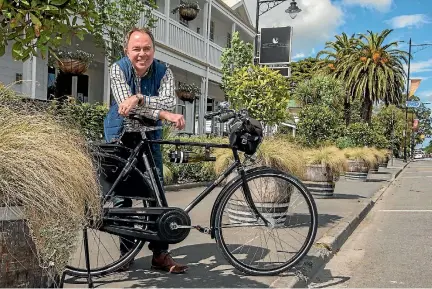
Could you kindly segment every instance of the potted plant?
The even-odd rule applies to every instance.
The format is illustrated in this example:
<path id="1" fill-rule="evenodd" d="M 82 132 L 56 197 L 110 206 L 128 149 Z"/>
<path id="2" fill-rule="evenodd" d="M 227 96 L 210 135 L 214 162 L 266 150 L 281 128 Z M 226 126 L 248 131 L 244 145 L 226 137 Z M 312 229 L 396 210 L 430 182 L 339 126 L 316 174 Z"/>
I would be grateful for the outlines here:
<path id="1" fill-rule="evenodd" d="M 369 168 L 376 164 L 377 160 L 369 148 L 365 147 L 360 148 L 359 146 L 355 148 L 348 148 L 343 151 L 348 160 L 347 170 L 344 177 L 348 180 L 355 180 L 366 181 Z"/>
<path id="2" fill-rule="evenodd" d="M 189 21 L 194 20 L 197 16 L 200 10 L 200 8 L 197 1 L 181 1 L 181 2 L 176 8 L 172 10 L 173 15 L 174 14 L 178 11 L 180 15 L 184 20 Z"/>
<path id="3" fill-rule="evenodd" d="M 381 150 L 374 148 L 370 148 L 370 150 L 376 159 L 376 163 L 371 166 L 369 172 L 372 173 L 377 173 L 379 169 L 380 164 L 384 163 L 386 159 L 386 153 L 382 150 Z"/>
<path id="4" fill-rule="evenodd" d="M 80 49 L 75 50 L 77 51 L 61 50 L 57 50 L 55 58 L 56 58 L 56 62 L 60 70 L 64 73 L 77 75 L 82 74 L 86 72 L 94 56 L 94 55 L 86 52 Z"/>
<path id="5" fill-rule="evenodd" d="M 306 164 L 307 164 L 305 174 L 303 178 L 303 182 L 308 188 L 311 193 L 318 196 L 327 197 L 333 196 L 335 185 L 335 179 L 338 179 L 341 173 L 344 172 L 347 167 L 347 159 L 341 150 L 334 146 L 329 146 L 310 150 L 305 152 Z"/>
<path id="6" fill-rule="evenodd" d="M 180 99 L 184 101 L 188 101 L 192 103 L 197 97 L 200 93 L 200 90 L 197 85 L 193 84 L 181 83 L 180 84 L 177 90 L 176 89 L 176 93 L 179 98 Z"/>
<path id="7" fill-rule="evenodd" d="M 275 168 L 292 174 L 299 177 L 304 174 L 305 166 L 305 160 L 300 148 L 293 144 L 281 138 L 266 138 L 260 146 L 256 156 L 256 161 L 250 165 L 248 162 L 247 169 L 254 167 L 265 166 Z M 278 179 L 268 178 L 261 178 L 249 183 L 249 187 L 254 197 L 254 203 L 260 212 L 277 220 L 277 223 L 282 223 L 286 221 L 284 216 L 289 207 L 293 186 L 288 183 Z M 229 212 L 228 214 L 229 218 L 232 223 L 238 223 L 242 218 L 249 216 L 252 222 L 255 221 L 251 211 L 242 194 L 238 194 L 228 201 Z M 215 175 L 220 175 L 233 160 L 232 151 L 224 149 L 217 149 L 214 153 L 216 160 L 214 164 Z M 227 181 L 237 176 L 237 172 L 233 172 L 228 176 Z M 246 221 L 243 218 L 242 223 Z M 256 196 L 260 197 L 258 200 Z"/>

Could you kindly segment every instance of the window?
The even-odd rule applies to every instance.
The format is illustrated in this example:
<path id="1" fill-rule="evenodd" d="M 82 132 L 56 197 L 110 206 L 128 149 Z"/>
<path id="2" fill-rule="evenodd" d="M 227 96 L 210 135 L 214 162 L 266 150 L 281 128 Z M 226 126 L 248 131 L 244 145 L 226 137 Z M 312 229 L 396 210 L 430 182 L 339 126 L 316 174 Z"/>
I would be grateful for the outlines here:
<path id="1" fill-rule="evenodd" d="M 231 41 L 232 37 L 231 33 L 227 33 L 227 48 L 231 48 Z"/>
<path id="2" fill-rule="evenodd" d="M 214 41 L 214 31 L 215 27 L 213 26 L 215 26 L 214 21 L 211 21 L 210 24 L 210 37 L 209 37 L 211 41 Z"/>
<path id="3" fill-rule="evenodd" d="M 200 27 L 197 27 L 196 33 L 197 32 L 199 35 L 200 33 Z"/>

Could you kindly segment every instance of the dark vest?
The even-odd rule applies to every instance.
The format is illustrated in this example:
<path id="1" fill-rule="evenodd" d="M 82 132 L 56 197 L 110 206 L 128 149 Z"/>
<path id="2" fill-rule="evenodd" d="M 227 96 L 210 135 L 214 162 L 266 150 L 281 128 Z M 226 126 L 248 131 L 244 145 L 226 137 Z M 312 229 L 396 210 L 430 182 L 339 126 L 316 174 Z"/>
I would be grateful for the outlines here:
<path id="1" fill-rule="evenodd" d="M 114 98 L 109 110 L 104 120 L 104 134 L 106 142 L 110 143 L 118 140 L 124 129 L 124 118 L 118 112 L 118 105 Z M 141 78 L 141 94 L 148 96 L 159 96 L 158 90 L 159 90 L 161 81 L 165 74 L 167 69 L 165 65 L 160 63 L 158 60 L 154 59 L 149 72 L 147 75 Z M 126 81 L 130 88 L 133 95 L 137 93 L 134 77 L 135 77 L 133 66 L 129 58 L 126 56 L 116 62 L 124 74 Z M 159 130 L 149 135 L 149 138 L 154 139 L 160 139 L 163 131 Z M 162 126 L 161 120 L 154 121 L 154 126 Z"/>

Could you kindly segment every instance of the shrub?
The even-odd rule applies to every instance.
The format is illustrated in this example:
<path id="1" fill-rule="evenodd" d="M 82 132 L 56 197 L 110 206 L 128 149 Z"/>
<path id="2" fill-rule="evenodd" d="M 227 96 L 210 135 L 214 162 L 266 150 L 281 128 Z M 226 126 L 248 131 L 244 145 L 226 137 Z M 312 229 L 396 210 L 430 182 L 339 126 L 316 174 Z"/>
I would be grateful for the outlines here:
<path id="1" fill-rule="evenodd" d="M 1 149 L 0 162 L 0 202 L 9 207 L 20 204 L 38 254 L 42 267 L 47 268 L 53 265 L 56 272 L 61 274 L 69 260 L 71 253 L 75 252 L 79 233 L 83 226 L 90 225 L 90 221 L 96 221 L 100 216 L 100 191 L 95 168 L 87 148 L 85 141 L 77 131 L 62 125 L 49 114 L 35 111 L 35 107 L 30 105 L 27 110 L 25 105 L 21 101 L 21 110 L 17 111 L 12 107 L 3 106 L 0 110 L 0 145 Z M 84 217 L 85 207 L 87 207 L 93 220 Z"/>
<path id="2" fill-rule="evenodd" d="M 299 117 L 300 119 L 298 123 L 298 135 L 303 143 L 308 146 L 314 146 L 328 140 L 332 141 L 337 137 L 340 127 L 340 113 L 327 106 L 315 105 L 310 105 L 304 107 L 300 112 Z"/>
<path id="3" fill-rule="evenodd" d="M 246 108 L 252 117 L 269 125 L 277 124 L 284 120 L 288 117 L 287 109 L 289 100 L 288 81 L 279 72 L 263 66 L 249 66 L 236 69 L 232 75 L 228 77 L 224 88 L 233 108 L 236 109 Z"/>

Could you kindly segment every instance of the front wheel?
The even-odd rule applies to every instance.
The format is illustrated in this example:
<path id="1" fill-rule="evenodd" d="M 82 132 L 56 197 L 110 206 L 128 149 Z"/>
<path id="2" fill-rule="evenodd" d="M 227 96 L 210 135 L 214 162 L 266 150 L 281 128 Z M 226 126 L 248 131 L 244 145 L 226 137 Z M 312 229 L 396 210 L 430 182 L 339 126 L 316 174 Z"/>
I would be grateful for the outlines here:
<path id="1" fill-rule="evenodd" d="M 292 176 L 276 169 L 267 169 L 246 174 L 246 179 L 254 204 L 257 209 L 268 222 L 264 222 L 250 207 L 243 192 L 243 182 L 240 178 L 226 190 L 216 211 L 214 225 L 216 242 L 223 255 L 231 265 L 245 274 L 254 275 L 276 275 L 293 267 L 305 256 L 311 247 L 316 235 L 318 222 L 316 205 L 311 195 L 307 189 L 299 180 Z"/>

